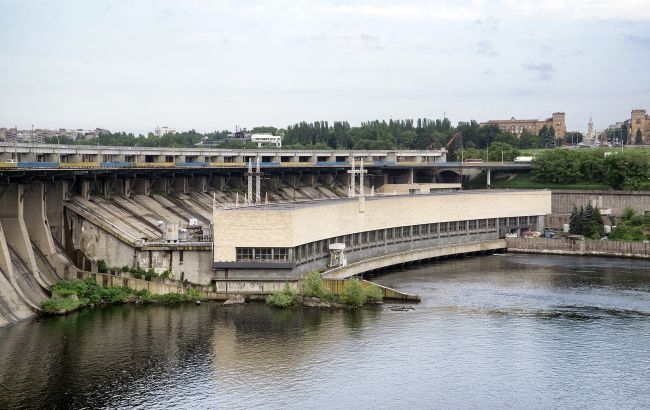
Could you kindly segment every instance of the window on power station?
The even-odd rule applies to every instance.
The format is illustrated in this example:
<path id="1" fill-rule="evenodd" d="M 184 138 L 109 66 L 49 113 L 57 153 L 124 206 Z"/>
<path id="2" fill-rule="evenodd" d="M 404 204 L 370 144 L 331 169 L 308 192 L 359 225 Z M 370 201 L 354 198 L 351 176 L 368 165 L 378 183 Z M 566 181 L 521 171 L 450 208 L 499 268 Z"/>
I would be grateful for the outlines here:
<path id="1" fill-rule="evenodd" d="M 258 262 L 285 262 L 289 260 L 289 253 L 287 248 L 236 248 L 236 261 L 239 262 L 253 261 Z"/>

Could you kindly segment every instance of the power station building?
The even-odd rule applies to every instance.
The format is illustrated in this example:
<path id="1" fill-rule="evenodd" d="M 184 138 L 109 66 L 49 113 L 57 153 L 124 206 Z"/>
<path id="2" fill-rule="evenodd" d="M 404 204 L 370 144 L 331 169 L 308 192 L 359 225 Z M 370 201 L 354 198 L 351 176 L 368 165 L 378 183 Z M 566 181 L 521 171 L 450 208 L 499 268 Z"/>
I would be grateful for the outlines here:
<path id="1" fill-rule="evenodd" d="M 214 213 L 214 280 L 240 279 L 285 281 L 297 279 L 305 273 L 315 270 L 323 270 L 345 264 L 427 248 L 455 245 L 459 246 L 499 239 L 512 232 L 519 233 L 529 230 L 543 230 L 545 216 L 551 212 L 551 191 L 460 192 L 439 194 L 369 197 L 254 206 L 225 209 L 216 206 Z"/>

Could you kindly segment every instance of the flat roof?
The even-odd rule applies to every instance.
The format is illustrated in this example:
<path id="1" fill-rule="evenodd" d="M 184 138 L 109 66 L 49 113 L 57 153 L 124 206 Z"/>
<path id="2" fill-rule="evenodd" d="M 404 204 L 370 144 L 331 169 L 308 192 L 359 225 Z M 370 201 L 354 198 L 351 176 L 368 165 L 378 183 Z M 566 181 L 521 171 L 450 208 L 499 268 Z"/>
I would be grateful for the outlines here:
<path id="1" fill-rule="evenodd" d="M 358 201 L 359 197 L 352 198 L 315 199 L 286 202 L 278 202 L 248 206 L 244 204 L 237 206 L 229 204 L 224 209 L 223 204 L 219 204 L 216 209 L 220 211 L 250 211 L 287 210 L 300 209 L 338 204 L 345 202 L 354 202 Z M 549 191 L 547 190 L 473 190 L 469 191 L 448 191 L 425 194 L 376 195 L 372 196 L 365 196 L 365 201 L 378 201 L 391 199 L 406 198 L 436 197 L 443 196 L 500 194 L 507 193 L 529 193 L 532 191 Z"/>

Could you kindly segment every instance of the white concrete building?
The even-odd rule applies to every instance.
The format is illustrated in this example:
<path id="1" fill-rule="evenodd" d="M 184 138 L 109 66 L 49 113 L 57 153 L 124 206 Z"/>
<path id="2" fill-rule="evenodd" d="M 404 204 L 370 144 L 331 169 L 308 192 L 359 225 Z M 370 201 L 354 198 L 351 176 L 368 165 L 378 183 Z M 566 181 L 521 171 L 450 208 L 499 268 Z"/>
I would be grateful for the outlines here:
<path id="1" fill-rule="evenodd" d="M 259 148 L 265 145 L 274 145 L 279 148 L 281 148 L 281 136 L 275 136 L 271 134 L 251 134 L 250 139 L 251 142 L 256 143 Z"/>

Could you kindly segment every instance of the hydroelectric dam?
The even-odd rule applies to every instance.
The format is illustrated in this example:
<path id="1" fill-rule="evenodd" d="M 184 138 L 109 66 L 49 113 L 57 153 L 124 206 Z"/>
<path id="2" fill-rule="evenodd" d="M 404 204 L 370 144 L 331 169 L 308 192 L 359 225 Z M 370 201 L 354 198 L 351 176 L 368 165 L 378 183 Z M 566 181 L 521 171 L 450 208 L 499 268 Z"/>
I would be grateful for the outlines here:
<path id="1" fill-rule="evenodd" d="M 526 169 L 527 164 L 448 164 L 445 151 L 232 150 L 209 148 L 184 149 L 16 144 L 0 144 L 0 327 L 38 314 L 41 302 L 50 296 L 48 288 L 58 280 L 81 278 L 105 268 L 104 283 L 137 285 L 151 290 L 195 287 L 223 296 L 236 293 L 265 295 L 313 270 L 321 270 L 326 277 L 342 278 L 383 267 L 460 253 L 484 252 L 505 247 L 504 236 L 509 232 L 543 228 L 545 215 L 551 212 L 551 191 L 505 192 L 495 191 L 459 192 L 463 177 L 487 169 L 510 171 Z M 134 268 L 154 271 L 165 276 L 151 281 L 140 280 L 128 272 Z"/>

